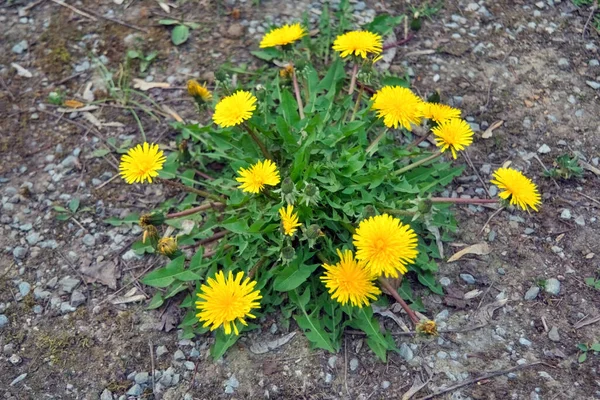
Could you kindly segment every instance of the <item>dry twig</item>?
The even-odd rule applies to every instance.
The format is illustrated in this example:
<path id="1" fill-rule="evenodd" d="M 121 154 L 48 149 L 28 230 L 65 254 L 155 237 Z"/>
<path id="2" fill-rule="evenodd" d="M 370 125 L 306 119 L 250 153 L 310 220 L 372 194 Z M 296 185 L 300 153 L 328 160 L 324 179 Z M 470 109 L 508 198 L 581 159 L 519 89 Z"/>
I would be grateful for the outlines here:
<path id="1" fill-rule="evenodd" d="M 93 21 L 97 21 L 97 19 L 93 16 L 85 12 L 78 9 L 71 5 L 67 4 L 60 0 L 49 0 L 57 4 L 70 9 L 72 11 L 89 19 Z"/>

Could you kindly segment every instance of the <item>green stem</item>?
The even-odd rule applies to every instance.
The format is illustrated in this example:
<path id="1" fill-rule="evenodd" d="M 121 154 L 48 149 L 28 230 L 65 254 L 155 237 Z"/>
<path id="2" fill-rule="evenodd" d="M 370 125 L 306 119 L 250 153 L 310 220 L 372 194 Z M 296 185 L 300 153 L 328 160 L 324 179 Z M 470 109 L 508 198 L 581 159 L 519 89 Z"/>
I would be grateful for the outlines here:
<path id="1" fill-rule="evenodd" d="M 367 148 L 366 150 L 365 150 L 367 154 L 370 154 L 372 152 L 374 152 L 374 149 L 381 140 L 385 135 L 387 133 L 388 129 L 387 128 L 379 134 Z"/>
<path id="2" fill-rule="evenodd" d="M 362 85 L 360 85 L 358 94 L 353 110 L 350 120 L 351 123 L 355 118 L 360 102 L 364 88 L 364 86 Z"/>
<path id="3" fill-rule="evenodd" d="M 391 215 L 402 216 L 413 216 L 417 213 L 413 211 L 404 210 L 388 209 L 385 208 L 380 210 L 384 213 L 387 213 Z"/>
<path id="4" fill-rule="evenodd" d="M 174 187 L 181 190 L 200 195 L 206 198 L 209 198 L 222 203 L 223 199 L 216 195 L 203 190 L 194 188 L 175 181 L 168 180 L 161 178 L 155 178 L 157 181 L 169 186 Z"/>
<path id="5" fill-rule="evenodd" d="M 224 206 L 224 204 L 219 202 L 215 203 L 212 203 L 206 204 L 192 208 L 179 212 L 165 215 L 165 219 L 170 219 L 182 217 L 187 216 L 206 210 L 213 208 L 218 208 Z"/>
<path id="6" fill-rule="evenodd" d="M 408 305 L 400 296 L 397 292 L 392 286 L 387 279 L 383 278 L 384 277 L 379 277 L 378 279 L 381 286 L 383 288 L 398 302 L 408 315 L 411 320 L 415 326 L 419 323 L 419 319 L 414 312 Z"/>
<path id="7" fill-rule="evenodd" d="M 490 204 L 499 203 L 499 199 L 480 199 L 472 198 L 474 199 L 466 198 L 458 198 L 438 197 L 434 197 L 429 200 L 433 203 L 445 203 L 468 204 Z"/>
<path id="8" fill-rule="evenodd" d="M 241 124 L 243 126 L 254 141 L 259 147 L 263 155 L 266 159 L 273 160 L 273 158 L 262 141 L 261 141 L 253 130 L 245 123 Z"/>
<path id="9" fill-rule="evenodd" d="M 292 73 L 292 80 L 296 99 L 298 106 L 299 111 L 299 115 L 301 120 L 305 118 L 304 111 L 303 107 L 304 108 L 301 97 L 297 78 L 295 68 L 293 67 L 294 69 Z"/>
<path id="10" fill-rule="evenodd" d="M 442 155 L 442 154 L 443 153 L 439 152 L 431 155 L 406 166 L 398 170 L 394 171 L 393 175 L 400 175 L 415 168 L 428 162 L 434 160 Z"/>

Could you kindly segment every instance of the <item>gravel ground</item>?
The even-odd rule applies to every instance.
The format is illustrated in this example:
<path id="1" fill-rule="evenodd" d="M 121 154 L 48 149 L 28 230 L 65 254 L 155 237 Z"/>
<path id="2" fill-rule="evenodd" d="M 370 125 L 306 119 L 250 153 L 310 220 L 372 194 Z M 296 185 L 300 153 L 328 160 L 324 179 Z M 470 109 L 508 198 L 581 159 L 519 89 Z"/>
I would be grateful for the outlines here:
<path id="1" fill-rule="evenodd" d="M 137 225 L 110 226 L 103 220 L 149 209 L 175 193 L 155 185 L 130 187 L 116 178 L 117 153 L 97 157 L 108 141 L 138 140 L 137 122 L 115 104 L 84 112 L 63 114 L 46 100 L 50 92 L 61 91 L 78 100 L 98 98 L 107 87 L 94 65 L 98 61 L 114 72 L 130 47 L 159 50 L 158 58 L 141 78 L 148 82 L 168 82 L 177 89 L 148 91 L 156 101 L 168 105 L 186 120 L 196 118 L 193 104 L 186 100 L 182 85 L 192 76 L 211 81 L 216 66 L 223 62 L 257 64 L 249 54 L 269 25 L 298 20 L 304 11 L 313 22 L 321 12 L 322 2 L 226 2 L 187 1 L 171 12 L 202 24 L 183 47 L 172 46 L 167 29 L 155 23 L 166 14 L 155 2 L 134 1 L 131 5 L 88 1 L 73 3 L 77 8 L 142 27 L 147 33 L 95 16 L 95 22 L 53 2 L 44 1 L 24 13 L 25 1 L 14 1 L 0 6 L 2 49 L 0 56 L 0 151 L 3 160 L 0 172 L 0 391 L 6 399 L 138 399 L 290 398 L 339 399 L 400 398 L 417 381 L 428 382 L 413 399 L 474 379 L 489 371 L 523 368 L 448 392 L 441 399 L 547 399 L 600 398 L 597 355 L 580 364 L 576 344 L 600 340 L 599 324 L 576 325 L 599 316 L 600 293 L 584 284 L 583 278 L 598 274 L 599 180 L 595 172 L 587 169 L 583 180 L 554 182 L 541 176 L 557 156 L 568 151 L 597 168 L 600 147 L 599 94 L 600 87 L 599 36 L 595 31 L 582 32 L 589 13 L 565 1 L 451 1 L 406 45 L 399 48 L 389 70 L 413 76 L 413 88 L 423 95 L 439 89 L 443 100 L 460 108 L 479 136 L 469 152 L 474 165 L 443 194 L 456 197 L 493 195 L 495 188 L 482 186 L 477 174 L 487 182 L 493 170 L 509 161 L 535 179 L 543 194 L 544 206 L 539 214 L 502 211 L 486 225 L 492 210 L 471 206 L 459 208 L 457 244 L 489 243 L 490 255 L 466 257 L 457 262 L 440 264 L 440 281 L 445 288 L 445 297 L 421 292 L 428 313 L 444 330 L 458 330 L 433 339 L 396 337 L 399 353 L 391 355 L 387 364 L 379 363 L 361 337 L 348 335 L 338 355 L 311 350 L 293 323 L 288 331 L 273 317 L 262 321 L 262 330 L 248 334 L 221 360 L 212 363 L 208 351 L 210 338 L 181 339 L 165 318 L 175 314 L 172 309 L 144 310 L 153 290 L 140 284 L 137 278 L 165 261 L 153 256 L 138 257 L 129 247 L 141 235 Z M 369 21 L 378 12 L 403 13 L 403 7 L 393 2 L 352 2 L 357 23 Z M 150 140 L 168 143 L 175 136 L 166 117 L 159 123 L 142 114 L 142 123 Z M 272 352 L 254 354 L 252 344 L 285 338 L 290 341 Z M 79 199 L 79 208 L 64 221 L 57 220 L 56 206 L 68 208 L 73 199 Z M 486 140 L 480 136 L 496 121 L 504 121 Z M 381 323 L 395 330 L 393 319 L 381 316 Z M 445 250 L 450 255 L 457 247 L 449 245 Z"/>

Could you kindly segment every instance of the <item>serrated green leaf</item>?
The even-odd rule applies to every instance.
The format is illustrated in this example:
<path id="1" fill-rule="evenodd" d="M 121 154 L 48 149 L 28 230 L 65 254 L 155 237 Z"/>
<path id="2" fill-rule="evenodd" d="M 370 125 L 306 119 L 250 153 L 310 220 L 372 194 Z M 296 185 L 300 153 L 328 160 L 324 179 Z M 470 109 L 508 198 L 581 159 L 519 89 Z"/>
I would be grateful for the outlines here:
<path id="1" fill-rule="evenodd" d="M 305 282 L 319 266 L 318 264 L 312 265 L 300 265 L 300 266 L 292 264 L 283 269 L 277 276 L 273 284 L 273 289 L 282 292 L 286 292 L 295 289 Z"/>
<path id="2" fill-rule="evenodd" d="M 184 43 L 188 40 L 190 31 L 189 27 L 185 25 L 178 25 L 172 30 L 172 34 L 171 38 L 174 45 L 180 45 Z"/>
<path id="3" fill-rule="evenodd" d="M 149 286 L 161 288 L 167 287 L 176 281 L 193 281 L 202 279 L 199 275 L 192 271 L 184 269 L 185 256 L 180 256 L 169 263 L 166 267 L 155 270 L 146 275 L 142 280 L 142 283 Z"/>
<path id="4" fill-rule="evenodd" d="M 155 309 L 159 307 L 164 303 L 164 299 L 161 293 L 157 292 L 153 297 L 149 303 L 147 307 L 148 310 Z"/>
<path id="5" fill-rule="evenodd" d="M 433 292 L 437 294 L 441 295 L 445 294 L 443 292 L 442 286 L 437 282 L 436 282 L 435 278 L 432 273 L 427 271 L 428 272 L 421 272 L 417 274 L 419 282 L 430 289 Z"/>
<path id="6" fill-rule="evenodd" d="M 224 355 L 227 350 L 237 342 L 239 335 L 235 335 L 233 332 L 229 335 L 225 335 L 223 328 L 218 328 L 215 337 L 215 342 L 211 349 L 211 355 L 215 361 Z"/>

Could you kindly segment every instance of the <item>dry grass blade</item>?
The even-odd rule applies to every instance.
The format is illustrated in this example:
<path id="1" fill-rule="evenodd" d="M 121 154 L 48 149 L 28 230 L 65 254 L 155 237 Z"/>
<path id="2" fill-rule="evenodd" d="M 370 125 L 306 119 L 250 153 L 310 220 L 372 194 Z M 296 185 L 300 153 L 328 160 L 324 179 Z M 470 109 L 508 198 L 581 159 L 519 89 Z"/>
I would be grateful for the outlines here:
<path id="1" fill-rule="evenodd" d="M 458 260 L 464 256 L 468 254 L 481 255 L 485 255 L 490 254 L 491 250 L 486 242 L 480 242 L 482 243 L 475 244 L 467 247 L 454 254 L 447 262 L 453 262 Z"/>

